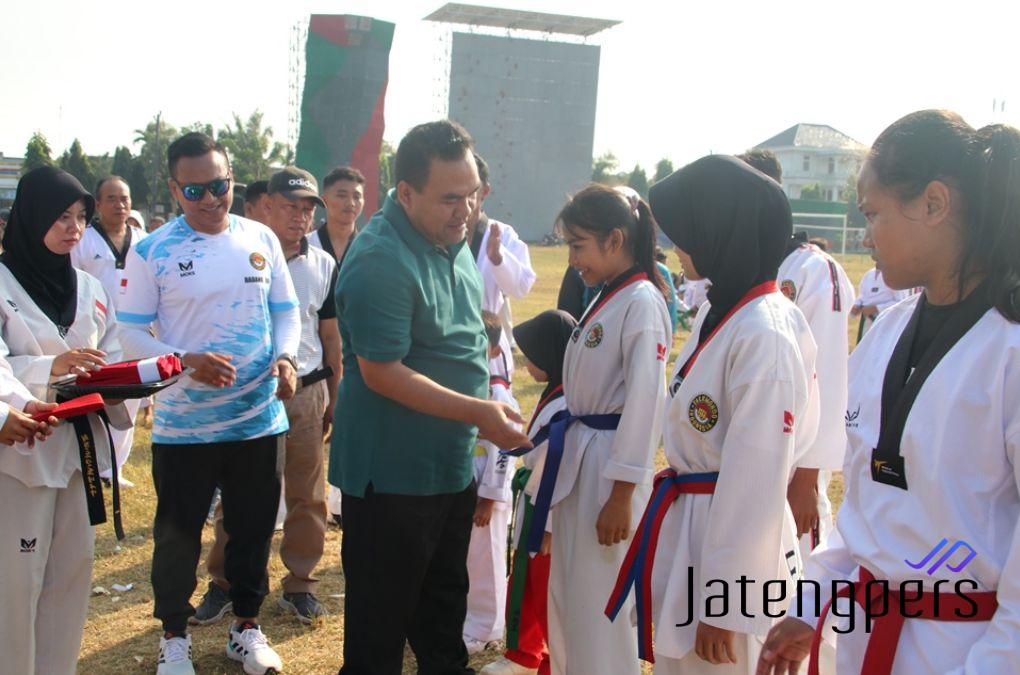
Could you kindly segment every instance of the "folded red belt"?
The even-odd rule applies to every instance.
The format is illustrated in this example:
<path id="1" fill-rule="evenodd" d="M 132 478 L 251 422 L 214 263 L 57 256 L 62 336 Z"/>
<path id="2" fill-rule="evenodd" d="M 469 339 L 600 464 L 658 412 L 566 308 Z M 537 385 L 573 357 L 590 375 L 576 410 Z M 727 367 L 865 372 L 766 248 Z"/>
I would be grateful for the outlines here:
<path id="1" fill-rule="evenodd" d="M 179 357 L 173 353 L 157 357 L 133 361 L 126 361 L 107 365 L 91 373 L 90 377 L 78 377 L 76 381 L 77 385 L 124 385 L 147 384 L 161 381 L 183 372 L 183 366 Z"/>
<path id="2" fill-rule="evenodd" d="M 101 394 L 93 393 L 66 401 L 57 405 L 53 411 L 37 413 L 32 416 L 35 421 L 43 421 L 51 417 L 55 417 L 58 419 L 67 419 L 97 411 L 105 407 L 105 403 Z"/>

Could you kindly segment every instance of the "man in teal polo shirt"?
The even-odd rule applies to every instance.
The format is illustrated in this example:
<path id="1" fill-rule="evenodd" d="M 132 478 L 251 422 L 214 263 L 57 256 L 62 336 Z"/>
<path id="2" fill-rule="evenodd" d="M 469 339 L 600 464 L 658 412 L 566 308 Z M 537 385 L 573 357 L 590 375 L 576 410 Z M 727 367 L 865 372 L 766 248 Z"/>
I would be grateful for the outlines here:
<path id="1" fill-rule="evenodd" d="M 416 126 L 401 140 L 396 157 L 396 187 L 350 248 L 335 294 L 343 344 L 344 375 L 337 398 L 330 464 L 330 483 L 341 487 L 344 524 L 342 556 L 346 584 L 343 675 L 398 675 L 402 669 L 404 643 L 409 640 L 417 658 L 419 673 L 472 673 L 462 636 L 468 586 L 466 559 L 476 498 L 472 475 L 472 456 L 477 433 L 504 448 L 527 443 L 527 438 L 510 425 L 524 422 L 509 406 L 487 400 L 488 374 L 485 333 L 481 317 L 482 282 L 465 240 L 467 220 L 480 187 L 469 134 L 454 122 L 442 121 Z"/>

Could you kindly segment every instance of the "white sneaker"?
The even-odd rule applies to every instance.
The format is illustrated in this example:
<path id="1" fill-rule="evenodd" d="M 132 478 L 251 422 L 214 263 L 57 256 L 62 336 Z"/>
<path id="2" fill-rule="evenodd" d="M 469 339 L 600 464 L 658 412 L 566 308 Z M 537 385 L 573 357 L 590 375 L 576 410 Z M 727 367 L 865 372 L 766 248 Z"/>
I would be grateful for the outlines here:
<path id="1" fill-rule="evenodd" d="M 488 642 L 470 637 L 465 635 L 463 639 L 469 655 L 476 655 L 488 649 L 492 649 L 498 646 L 498 642 L 494 641 Z"/>
<path id="2" fill-rule="evenodd" d="M 504 657 L 497 661 L 488 664 L 480 670 L 480 675 L 537 675 L 539 669 L 535 668 L 528 668 Z"/>
<path id="3" fill-rule="evenodd" d="M 165 636 L 160 638 L 160 651 L 157 670 L 157 675 L 195 675 L 191 657 L 191 635 L 183 636 L 174 636 L 168 640 Z"/>
<path id="4" fill-rule="evenodd" d="M 226 650 L 228 657 L 243 664 L 244 671 L 249 675 L 265 675 L 269 673 L 280 673 L 283 668 L 282 661 L 279 656 L 269 645 L 266 637 L 257 624 L 246 623 L 241 626 L 231 626 L 228 633 L 228 640 Z"/>

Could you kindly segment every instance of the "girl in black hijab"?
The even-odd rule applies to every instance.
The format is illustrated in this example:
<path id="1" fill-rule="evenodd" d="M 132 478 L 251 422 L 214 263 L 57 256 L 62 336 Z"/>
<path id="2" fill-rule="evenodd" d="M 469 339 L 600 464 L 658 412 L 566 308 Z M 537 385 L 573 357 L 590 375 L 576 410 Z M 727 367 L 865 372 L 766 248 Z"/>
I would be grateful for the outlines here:
<path id="1" fill-rule="evenodd" d="M 711 309 L 703 325 L 699 341 L 711 331 L 748 290 L 764 282 L 775 279 L 792 231 L 792 218 L 788 201 L 778 184 L 762 179 L 762 174 L 734 157 L 712 155 L 692 163 L 653 186 L 649 193 L 650 206 L 660 228 L 675 244 L 688 279 L 708 279 L 713 283 L 707 294 Z"/>
<path id="2" fill-rule="evenodd" d="M 4 253 L 0 259 L 47 317 L 59 327 L 67 328 L 73 320 L 76 309 L 77 279 L 68 254 L 81 237 L 81 233 L 94 214 L 95 200 L 72 175 L 57 168 L 45 166 L 29 172 L 19 181 L 15 201 L 3 240 Z"/>
<path id="3" fill-rule="evenodd" d="M 0 568 L 6 571 L 4 602 L 0 610 L 0 647 L 5 671 L 74 674 L 87 612 L 95 535 L 90 523 L 102 521 L 102 491 L 97 474 L 109 466 L 112 453 L 107 430 L 95 413 L 73 422 L 56 426 L 42 448 L 28 449 L 23 443 L 0 451 L 0 540 L 22 543 L 0 553 Z M 98 280 L 72 267 L 69 254 L 81 237 L 93 211 L 93 199 L 72 175 L 52 167 L 41 167 L 26 174 L 19 183 L 10 220 L 3 239 L 4 251 L 0 261 L 0 357 L 8 362 L 14 375 L 35 399 L 53 399 L 48 386 L 55 376 L 90 374 L 93 369 L 120 357 L 112 305 Z M 106 410 L 114 426 L 126 429 L 132 422 L 123 405 L 108 405 Z M 78 428 L 83 423 L 92 436 L 79 446 Z"/>
<path id="4" fill-rule="evenodd" d="M 520 324 L 513 329 L 514 339 L 518 347 L 527 359 L 526 366 L 529 372 L 536 381 L 545 382 L 546 386 L 539 399 L 544 400 L 558 388 L 562 388 L 562 375 L 564 356 L 567 344 L 576 324 L 576 319 L 567 312 L 559 310 L 547 310 L 531 319 Z"/>
<path id="5" fill-rule="evenodd" d="M 785 495 L 796 454 L 814 437 L 818 414 L 814 379 L 815 345 L 806 321 L 798 308 L 779 293 L 775 279 L 791 229 L 791 212 L 779 185 L 734 157 L 709 156 L 690 164 L 652 187 L 649 200 L 656 222 L 677 246 L 686 273 L 692 278 L 710 278 L 712 286 L 677 361 L 670 381 L 663 438 L 669 469 L 661 473 L 626 560 L 655 566 L 655 572 L 625 562 L 606 613 L 615 617 L 633 585 L 637 596 L 640 656 L 655 661 L 655 673 L 695 675 L 743 675 L 755 666 L 761 641 L 772 621 L 760 595 L 736 593 L 735 579 L 749 578 L 758 583 L 791 584 L 799 569 L 796 533 Z M 719 617 L 709 609 L 713 588 L 705 583 L 712 579 L 731 580 L 730 611 Z M 653 648 L 651 626 L 653 614 L 658 627 Z"/>
<path id="6" fill-rule="evenodd" d="M 500 672 L 522 669 L 549 669 L 547 604 L 550 563 L 548 526 L 541 550 L 536 556 L 529 556 L 522 536 L 527 537 L 534 510 L 533 499 L 539 481 L 544 460 L 544 447 L 540 444 L 536 449 L 524 455 L 524 464 L 514 476 L 513 485 L 516 494 L 513 524 L 515 551 L 507 598 L 507 649 L 502 659 L 493 665 Z M 526 359 L 525 366 L 535 380 L 546 384 L 528 428 L 529 436 L 534 436 L 558 412 L 564 409 L 562 375 L 565 351 L 577 322 L 568 312 L 557 310 L 547 310 L 513 328 L 514 340 Z"/>

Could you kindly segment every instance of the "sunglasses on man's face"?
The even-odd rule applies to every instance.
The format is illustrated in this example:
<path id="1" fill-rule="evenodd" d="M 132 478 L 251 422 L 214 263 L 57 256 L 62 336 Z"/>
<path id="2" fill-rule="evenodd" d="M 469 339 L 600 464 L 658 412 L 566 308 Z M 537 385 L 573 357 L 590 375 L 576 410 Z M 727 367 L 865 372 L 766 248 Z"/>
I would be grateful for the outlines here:
<path id="1" fill-rule="evenodd" d="M 215 197 L 222 197 L 229 190 L 231 178 L 221 178 L 205 183 L 195 183 L 183 184 L 177 183 L 185 199 L 192 202 L 200 201 L 207 190 Z"/>

